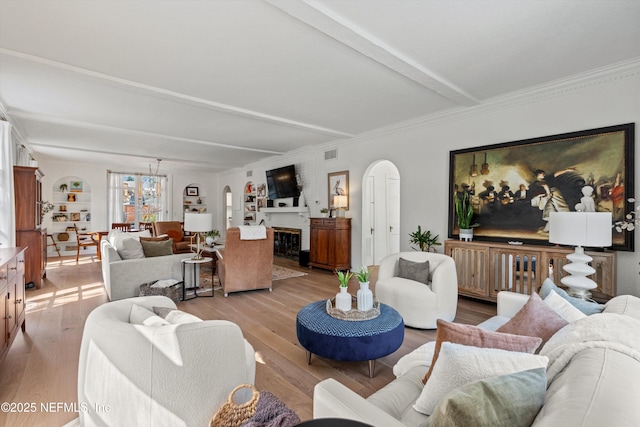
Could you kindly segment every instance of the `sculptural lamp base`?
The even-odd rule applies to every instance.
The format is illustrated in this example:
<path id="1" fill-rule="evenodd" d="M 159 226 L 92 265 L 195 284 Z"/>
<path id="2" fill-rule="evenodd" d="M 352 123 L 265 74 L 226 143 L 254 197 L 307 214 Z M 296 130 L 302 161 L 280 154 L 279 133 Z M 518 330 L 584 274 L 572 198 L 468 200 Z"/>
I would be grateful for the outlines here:
<path id="1" fill-rule="evenodd" d="M 586 277 L 596 272 L 589 264 L 593 259 L 584 253 L 583 247 L 606 247 L 611 246 L 612 240 L 611 226 L 612 222 L 612 214 L 608 212 L 551 212 L 549 216 L 549 242 L 559 244 L 575 246 L 575 252 L 565 257 L 571 262 L 562 267 L 569 275 L 562 278 L 560 282 L 569 288 L 568 294 L 579 298 L 588 299 L 591 295 L 590 290 L 597 288 L 597 283 Z"/>
<path id="2" fill-rule="evenodd" d="M 585 276 L 595 273 L 595 269 L 591 267 L 588 263 L 592 261 L 592 257 L 585 254 L 583 246 L 577 246 L 574 252 L 566 257 L 571 263 L 563 266 L 563 270 L 570 274 L 561 279 L 561 283 L 568 287 L 568 294 L 575 297 L 583 299 L 588 299 L 592 296 L 590 290 L 597 288 L 597 283 Z"/>

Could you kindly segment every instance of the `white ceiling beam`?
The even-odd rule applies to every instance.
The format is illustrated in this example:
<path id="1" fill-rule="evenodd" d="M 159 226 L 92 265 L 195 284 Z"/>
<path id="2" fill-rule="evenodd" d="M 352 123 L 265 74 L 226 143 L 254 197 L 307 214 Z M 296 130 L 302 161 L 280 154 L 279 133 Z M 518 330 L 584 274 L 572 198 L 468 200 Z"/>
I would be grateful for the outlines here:
<path id="1" fill-rule="evenodd" d="M 432 72 L 411 58 L 399 52 L 392 47 L 336 13 L 317 0 L 265 0 L 270 4 L 291 16 L 372 60 L 381 64 L 393 71 L 450 100 L 459 105 L 468 106 L 479 105 L 480 101 L 457 86 Z"/>
<path id="2" fill-rule="evenodd" d="M 218 168 L 227 169 L 230 165 L 233 167 L 239 167 L 245 164 L 242 162 L 216 162 L 208 160 L 200 160 L 177 158 L 163 156 L 159 159 L 165 163 L 162 163 L 166 166 L 168 162 L 198 164 L 206 166 L 210 168 Z M 100 150 L 94 149 L 82 148 L 82 151 L 88 153 L 112 156 L 119 156 L 128 159 L 135 158 L 156 161 L 158 160 L 158 156 L 132 154 L 131 152 L 124 152 Z M 43 143 L 35 141 L 30 145 L 41 147 L 76 153 L 80 149 L 76 146 L 69 146 Z"/>
<path id="3" fill-rule="evenodd" d="M 141 83 L 86 69 L 33 55 L 4 48 L 0 48 L 0 53 L 5 55 L 83 75 L 92 78 L 105 81 L 154 96 L 166 99 L 175 100 L 192 105 L 234 115 L 262 121 L 277 125 L 300 129 L 311 132 L 341 138 L 349 138 L 355 135 L 337 130 L 276 116 L 213 101 Z"/>
<path id="4" fill-rule="evenodd" d="M 29 120 L 53 124 L 58 124 L 71 127 L 94 130 L 105 132 L 115 133 L 139 136 L 149 137 L 179 142 L 211 146 L 235 150 L 264 153 L 274 155 L 284 154 L 284 152 L 231 145 L 210 141 L 179 137 L 169 135 L 109 126 L 87 122 L 61 118 L 38 114 L 12 111 L 10 116 Z"/>

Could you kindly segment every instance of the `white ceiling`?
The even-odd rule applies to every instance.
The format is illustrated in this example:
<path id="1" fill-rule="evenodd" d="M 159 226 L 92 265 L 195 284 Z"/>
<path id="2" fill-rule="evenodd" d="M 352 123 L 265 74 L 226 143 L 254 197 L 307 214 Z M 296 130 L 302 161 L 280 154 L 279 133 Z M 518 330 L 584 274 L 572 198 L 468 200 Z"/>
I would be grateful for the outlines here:
<path id="1" fill-rule="evenodd" d="M 448 110 L 471 107 L 499 97 L 613 66 L 640 61 L 640 0 L 189 0 L 89 1 L 61 0 L 0 0 L 0 107 L 14 124 L 22 142 L 31 148 L 36 159 L 86 160 L 145 170 L 157 158 L 163 158 L 163 168 L 217 171 L 240 166 L 305 146 L 349 139 L 353 136 Z"/>

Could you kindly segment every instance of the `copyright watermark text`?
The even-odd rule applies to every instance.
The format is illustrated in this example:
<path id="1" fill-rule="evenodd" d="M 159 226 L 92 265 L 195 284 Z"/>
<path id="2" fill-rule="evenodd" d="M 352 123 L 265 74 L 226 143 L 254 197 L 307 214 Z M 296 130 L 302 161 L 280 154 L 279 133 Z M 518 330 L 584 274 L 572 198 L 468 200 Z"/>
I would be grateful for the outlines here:
<path id="1" fill-rule="evenodd" d="M 34 402 L 2 402 L 0 405 L 0 412 L 7 413 L 28 413 L 43 412 L 48 413 L 71 412 L 75 413 L 92 411 L 97 412 L 110 412 L 111 408 L 110 405 L 105 405 L 95 404 L 92 406 L 85 402 L 81 403 L 73 402 L 42 402 L 38 403 Z"/>

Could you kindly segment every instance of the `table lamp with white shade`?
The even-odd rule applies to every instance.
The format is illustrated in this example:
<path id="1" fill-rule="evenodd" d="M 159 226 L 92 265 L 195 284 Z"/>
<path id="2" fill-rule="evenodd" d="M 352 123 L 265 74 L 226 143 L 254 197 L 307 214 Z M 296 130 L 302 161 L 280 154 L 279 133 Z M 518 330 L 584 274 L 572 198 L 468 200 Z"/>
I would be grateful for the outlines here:
<path id="1" fill-rule="evenodd" d="M 201 240 L 201 235 L 213 229 L 213 215 L 210 213 L 185 213 L 184 220 L 184 230 L 195 234 L 197 241 L 194 251 L 195 253 L 192 259 L 197 260 L 203 259 L 202 255 Z"/>
<path id="2" fill-rule="evenodd" d="M 333 197 L 333 204 L 337 211 L 337 216 L 340 217 L 345 217 L 345 209 L 348 205 L 348 196 L 344 195 L 337 195 Z"/>
<path id="3" fill-rule="evenodd" d="M 570 263 L 562 267 L 569 274 L 561 279 L 561 283 L 567 286 L 569 295 L 587 300 L 591 296 L 590 290 L 597 288 L 597 283 L 585 276 L 595 273 L 595 269 L 588 265 L 592 258 L 584 253 L 584 247 L 607 247 L 612 245 L 612 214 L 601 212 L 551 212 L 549 219 L 549 242 L 559 244 L 575 246 L 575 252 L 566 256 Z"/>

